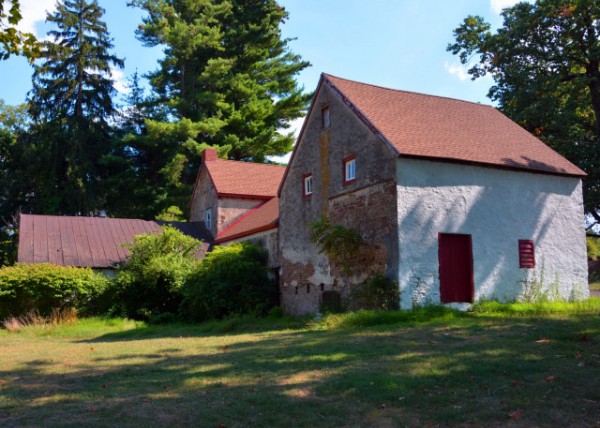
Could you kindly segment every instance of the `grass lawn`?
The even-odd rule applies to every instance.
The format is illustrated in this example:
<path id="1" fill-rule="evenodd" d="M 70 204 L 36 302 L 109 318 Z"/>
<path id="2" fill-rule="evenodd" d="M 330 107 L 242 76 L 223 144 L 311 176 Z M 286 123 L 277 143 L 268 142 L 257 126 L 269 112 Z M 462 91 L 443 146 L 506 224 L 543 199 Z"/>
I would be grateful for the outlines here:
<path id="1" fill-rule="evenodd" d="M 284 320 L 255 321 L 248 319 L 193 325 L 149 326 L 131 321 L 90 319 L 50 330 L 31 329 L 15 333 L 0 331 L 0 426 L 191 426 L 206 427 L 267 426 L 511 426 L 518 427 L 541 426 L 583 427 L 600 425 L 600 298 L 582 304 L 528 305 L 484 305 L 475 312 L 464 314 L 438 308 L 409 312 L 376 313 L 369 312 L 325 317 L 322 321 Z"/>

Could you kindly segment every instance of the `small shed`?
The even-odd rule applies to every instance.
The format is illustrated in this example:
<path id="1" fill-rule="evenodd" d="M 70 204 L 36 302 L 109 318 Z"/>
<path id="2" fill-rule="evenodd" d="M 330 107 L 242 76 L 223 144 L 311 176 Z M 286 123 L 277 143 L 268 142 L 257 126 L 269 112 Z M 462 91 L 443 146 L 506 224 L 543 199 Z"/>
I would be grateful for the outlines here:
<path id="1" fill-rule="evenodd" d="M 20 219 L 18 255 L 17 262 L 32 263 L 49 263 L 62 266 L 87 267 L 104 271 L 109 273 L 126 260 L 129 255 L 126 245 L 132 243 L 136 235 L 147 233 L 157 233 L 161 226 L 168 225 L 178 229 L 187 235 L 203 241 L 197 257 L 202 258 L 212 245 L 212 238 L 201 222 L 171 222 L 116 218 L 59 216 L 21 214 Z"/>

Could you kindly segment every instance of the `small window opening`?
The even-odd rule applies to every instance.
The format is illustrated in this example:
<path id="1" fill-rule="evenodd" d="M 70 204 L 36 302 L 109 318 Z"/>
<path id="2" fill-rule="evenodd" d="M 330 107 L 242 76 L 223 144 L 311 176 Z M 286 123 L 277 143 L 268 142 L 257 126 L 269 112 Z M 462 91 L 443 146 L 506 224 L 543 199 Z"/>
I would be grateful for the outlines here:
<path id="1" fill-rule="evenodd" d="M 310 286 L 308 283 L 307 288 L 307 294 L 311 293 L 310 292 Z"/>
<path id="2" fill-rule="evenodd" d="M 520 268 L 535 268 L 535 257 L 534 240 L 518 240 L 519 252 L 519 264 Z"/>
<path id="3" fill-rule="evenodd" d="M 347 184 L 352 182 L 356 180 L 356 160 L 355 156 L 350 156 L 352 157 L 345 158 L 344 161 L 344 184 Z"/>
<path id="4" fill-rule="evenodd" d="M 323 291 L 324 291 L 324 285 L 322 282 L 320 285 L 320 290 Z"/>
<path id="5" fill-rule="evenodd" d="M 307 174 L 303 176 L 303 194 L 306 198 L 307 197 L 311 196 L 313 192 L 313 185 L 312 174 Z"/>
<path id="6" fill-rule="evenodd" d="M 322 129 L 328 129 L 330 126 L 330 116 L 329 107 L 326 107 L 322 109 Z"/>
<path id="7" fill-rule="evenodd" d="M 212 211 L 210 208 L 205 211 L 205 227 L 210 231 L 212 227 Z"/>
<path id="8" fill-rule="evenodd" d="M 295 295 L 298 295 L 298 288 L 296 285 L 295 290 Z"/>

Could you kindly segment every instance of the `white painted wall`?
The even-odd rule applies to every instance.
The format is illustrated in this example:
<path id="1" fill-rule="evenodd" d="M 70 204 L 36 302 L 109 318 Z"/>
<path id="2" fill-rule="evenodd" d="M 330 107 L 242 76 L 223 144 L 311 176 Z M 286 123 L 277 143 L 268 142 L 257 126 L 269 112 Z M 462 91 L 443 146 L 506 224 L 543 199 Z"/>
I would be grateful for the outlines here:
<path id="1" fill-rule="evenodd" d="M 399 280 L 401 292 L 401 307 L 408 310 L 415 304 L 440 303 L 438 249 L 438 233 L 462 233 L 472 235 L 475 300 L 495 298 L 504 301 L 516 300 L 522 289 L 522 280 L 535 275 L 540 276 L 543 264 L 546 285 L 557 279 L 562 298 L 570 298 L 573 292 L 580 298 L 589 297 L 581 179 L 420 160 L 400 158 L 397 162 L 399 258 Z M 535 243 L 536 269 L 519 269 L 518 239 L 532 239 Z"/>

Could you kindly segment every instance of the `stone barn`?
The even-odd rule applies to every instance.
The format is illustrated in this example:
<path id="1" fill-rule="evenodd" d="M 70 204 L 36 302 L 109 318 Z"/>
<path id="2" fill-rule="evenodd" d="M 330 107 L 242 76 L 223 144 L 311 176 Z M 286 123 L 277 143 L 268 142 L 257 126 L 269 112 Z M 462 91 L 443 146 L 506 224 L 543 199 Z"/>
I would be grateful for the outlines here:
<path id="1" fill-rule="evenodd" d="M 366 278 L 358 273 L 345 281 L 311 240 L 309 224 L 325 216 L 335 223 L 356 229 L 372 250 L 370 267 L 399 282 L 401 308 L 408 309 L 415 305 L 447 303 L 469 303 L 482 299 L 515 300 L 528 284 L 540 283 L 566 298 L 576 295 L 582 298 L 588 297 L 585 237 L 581 181 L 585 173 L 492 107 L 475 103 L 384 88 L 323 74 L 279 190 L 279 241 L 281 301 L 285 310 L 293 315 L 318 312 L 323 291 L 338 290 L 343 300 L 348 298 L 350 288 Z"/>

